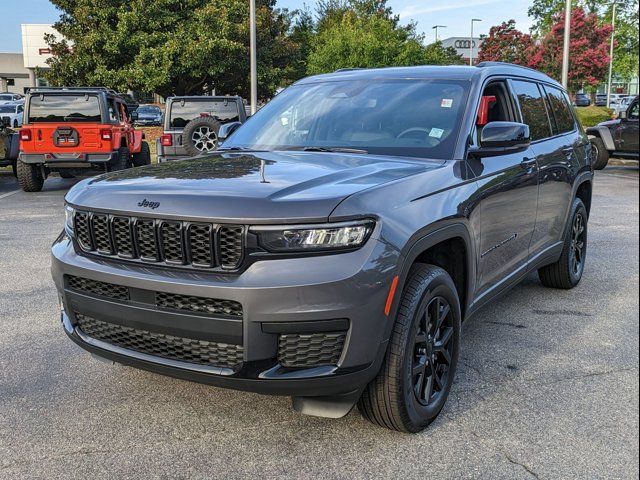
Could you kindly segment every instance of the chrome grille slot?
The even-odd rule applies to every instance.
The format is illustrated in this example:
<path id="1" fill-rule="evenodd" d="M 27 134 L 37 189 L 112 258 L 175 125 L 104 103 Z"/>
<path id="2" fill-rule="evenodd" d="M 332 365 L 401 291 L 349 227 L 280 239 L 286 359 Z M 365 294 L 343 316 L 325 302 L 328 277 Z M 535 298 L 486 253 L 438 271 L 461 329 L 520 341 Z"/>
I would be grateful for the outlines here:
<path id="1" fill-rule="evenodd" d="M 182 239 L 182 225 L 178 222 L 162 222 L 160 229 L 160 234 L 162 249 L 162 255 L 165 261 L 169 263 L 173 263 L 184 264 L 184 251 Z"/>
<path id="2" fill-rule="evenodd" d="M 117 254 L 124 257 L 130 258 L 134 258 L 134 244 L 132 235 L 130 218 L 126 217 L 114 217 L 112 222 L 113 228 L 113 236 L 115 244 L 115 249 Z"/>
<path id="3" fill-rule="evenodd" d="M 106 255 L 111 255 L 113 252 L 109 224 L 109 219 L 108 215 L 102 214 L 94 214 L 91 218 L 91 224 L 95 246 L 98 253 Z"/>
<path id="4" fill-rule="evenodd" d="M 156 234 L 155 221 L 153 220 L 138 219 L 135 225 L 138 254 L 142 260 L 157 262 L 159 259 L 158 244 Z"/>

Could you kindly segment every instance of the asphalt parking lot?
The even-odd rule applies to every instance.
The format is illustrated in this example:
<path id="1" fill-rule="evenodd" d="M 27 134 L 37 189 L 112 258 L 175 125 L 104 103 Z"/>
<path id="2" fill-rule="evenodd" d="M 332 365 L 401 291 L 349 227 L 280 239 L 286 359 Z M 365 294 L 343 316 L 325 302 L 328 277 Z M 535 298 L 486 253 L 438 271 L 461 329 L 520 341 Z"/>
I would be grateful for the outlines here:
<path id="1" fill-rule="evenodd" d="M 465 327 L 461 363 L 452 395 L 442 415 L 425 433 L 412 436 L 377 428 L 363 420 L 356 411 L 337 421 L 301 416 L 290 409 L 289 399 L 231 391 L 176 380 L 126 367 L 97 362 L 67 339 L 60 325 L 55 291 L 49 273 L 49 246 L 63 224 L 63 196 L 73 181 L 51 178 L 40 195 L 21 193 L 12 176 L 0 172 L 0 478 L 110 478 L 418 478 L 638 478 L 639 386 L 639 300 L 639 179 L 637 167 L 611 167 L 597 173 L 590 229 L 589 256 L 583 282 L 573 292 L 543 289 L 535 275 L 475 316 Z"/>

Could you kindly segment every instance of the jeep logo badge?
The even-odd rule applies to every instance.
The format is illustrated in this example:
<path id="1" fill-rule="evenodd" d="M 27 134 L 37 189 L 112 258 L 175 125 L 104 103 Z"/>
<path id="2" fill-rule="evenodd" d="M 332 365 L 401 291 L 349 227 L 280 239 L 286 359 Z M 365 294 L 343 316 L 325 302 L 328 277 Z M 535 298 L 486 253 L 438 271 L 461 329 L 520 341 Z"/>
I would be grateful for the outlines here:
<path id="1" fill-rule="evenodd" d="M 150 208 L 150 209 L 154 210 L 160 206 L 160 202 L 156 202 L 148 201 L 145 197 L 145 199 L 137 204 L 140 207 Z"/>

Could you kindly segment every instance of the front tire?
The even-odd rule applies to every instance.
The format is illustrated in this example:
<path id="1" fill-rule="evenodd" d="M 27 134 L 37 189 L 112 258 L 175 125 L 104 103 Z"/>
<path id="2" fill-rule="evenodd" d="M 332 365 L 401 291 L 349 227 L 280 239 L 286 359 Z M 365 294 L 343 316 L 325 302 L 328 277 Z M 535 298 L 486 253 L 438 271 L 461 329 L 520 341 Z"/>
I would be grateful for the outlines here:
<path id="1" fill-rule="evenodd" d="M 363 416 L 374 424 L 394 430 L 414 433 L 423 430 L 438 416 L 448 397 L 455 374 L 459 355 L 461 315 L 460 303 L 454 283 L 446 271 L 433 265 L 416 264 L 412 267 L 407 284 L 403 292 L 385 360 L 379 374 L 366 388 L 358 403 L 358 407 Z"/>
<path id="2" fill-rule="evenodd" d="M 44 178 L 40 165 L 28 164 L 18 160 L 17 162 L 16 171 L 18 182 L 21 188 L 25 192 L 38 192 L 42 190 L 44 182 Z"/>
<path id="3" fill-rule="evenodd" d="M 596 170 L 601 170 L 605 168 L 608 164 L 609 160 L 609 153 L 604 143 L 601 138 L 597 137 L 591 140 L 592 150 L 592 167 Z"/>
<path id="4" fill-rule="evenodd" d="M 586 258 L 587 248 L 587 234 L 588 216 L 586 208 L 581 199 L 576 198 L 573 203 L 572 207 L 571 222 L 566 230 L 563 249 L 560 259 L 555 263 L 539 269 L 538 273 L 542 284 L 547 287 L 559 289 L 571 289 L 578 285 L 583 275 Z"/>

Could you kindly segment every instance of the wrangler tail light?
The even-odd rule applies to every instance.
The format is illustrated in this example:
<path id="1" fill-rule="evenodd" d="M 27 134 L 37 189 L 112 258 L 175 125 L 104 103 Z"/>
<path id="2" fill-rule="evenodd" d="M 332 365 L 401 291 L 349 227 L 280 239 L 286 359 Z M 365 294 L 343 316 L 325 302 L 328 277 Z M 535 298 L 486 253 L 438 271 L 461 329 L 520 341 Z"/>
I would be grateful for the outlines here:
<path id="1" fill-rule="evenodd" d="M 173 139 L 171 134 L 163 134 L 161 137 L 161 145 L 164 147 L 171 147 L 173 144 Z"/>
<path id="2" fill-rule="evenodd" d="M 112 130 L 110 129 L 102 129 L 100 133 L 101 135 L 101 139 L 105 141 L 111 141 L 112 139 Z"/>
<path id="3" fill-rule="evenodd" d="M 21 129 L 19 132 L 20 139 L 23 141 L 31 141 L 32 137 L 32 133 L 30 129 Z"/>

